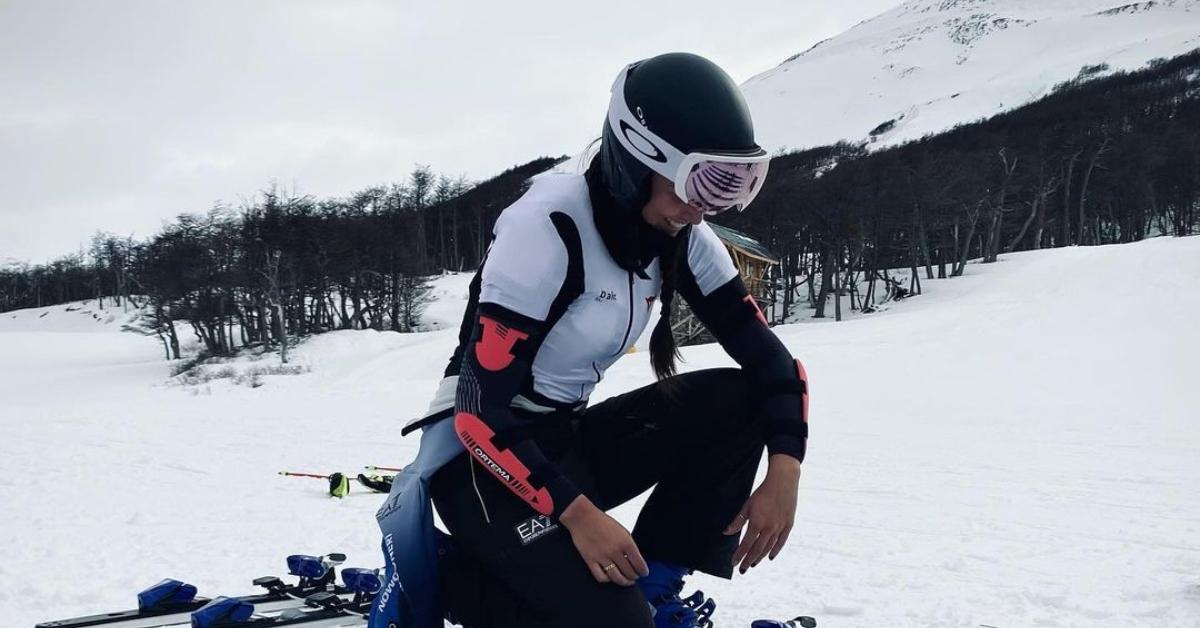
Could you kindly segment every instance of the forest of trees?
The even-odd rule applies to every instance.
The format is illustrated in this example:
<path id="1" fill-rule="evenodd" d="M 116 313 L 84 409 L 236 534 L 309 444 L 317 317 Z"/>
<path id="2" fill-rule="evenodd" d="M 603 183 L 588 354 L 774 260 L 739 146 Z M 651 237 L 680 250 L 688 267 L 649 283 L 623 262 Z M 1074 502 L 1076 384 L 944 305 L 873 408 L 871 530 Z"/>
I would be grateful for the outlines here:
<path id="1" fill-rule="evenodd" d="M 885 150 L 847 144 L 814 148 L 774 158 L 768 182 L 750 211 L 717 220 L 757 237 L 783 259 L 777 274 L 785 310 L 804 300 L 822 318 L 831 295 L 839 319 L 844 295 L 852 308 L 866 310 L 899 288 L 889 269 L 909 268 L 907 293 L 920 294 L 920 279 L 961 275 L 968 260 L 994 261 L 1000 253 L 1051 247 L 1129 242 L 1153 235 L 1188 235 L 1200 229 L 1200 50 L 1135 72 L 1096 78 L 1094 66 L 1039 101 L 982 122 Z M 178 324 L 189 327 L 211 355 L 224 355 L 243 347 L 284 345 L 289 337 L 336 329 L 412 330 L 426 297 L 427 277 L 442 270 L 467 270 L 479 266 L 498 213 L 522 194 L 530 177 L 554 166 L 560 159 L 541 158 L 474 185 L 417 167 L 404 183 L 370 188 L 341 199 L 293 198 L 273 188 L 239 209 L 218 206 L 204 215 L 182 215 L 144 242 L 98 233 L 87 250 L 41 265 L 15 264 L 0 268 L 0 311 L 93 298 L 119 307 L 133 299 L 148 312 L 146 327 L 161 337 L 168 357 L 179 358 Z M 897 121 L 886 121 L 871 133 L 884 135 Z"/>
<path id="2" fill-rule="evenodd" d="M 167 357 L 179 359 L 179 325 L 187 325 L 210 355 L 226 355 L 242 347 L 279 345 L 286 356 L 287 337 L 338 329 L 413 330 L 426 299 L 428 276 L 441 270 L 459 270 L 478 266 L 498 213 L 520 195 L 528 178 L 552 167 L 557 160 L 543 157 L 472 187 L 462 180 L 436 176 L 428 167 L 416 167 L 404 183 L 369 188 L 342 199 L 318 200 L 307 196 L 291 197 L 273 188 L 238 210 L 218 206 L 204 215 L 181 215 L 144 243 L 99 232 L 87 250 L 43 265 L 12 265 L 0 269 L 0 311 L 96 298 L 100 307 L 124 307 L 131 299 L 148 313 L 142 326 L 161 337 Z"/>
<path id="3" fill-rule="evenodd" d="M 844 144 L 814 148 L 774 158 L 767 184 L 749 211 L 717 220 L 757 237 L 783 259 L 780 275 L 785 310 L 803 296 L 824 317 L 829 295 L 848 296 L 851 308 L 869 309 L 879 300 L 888 269 L 909 268 L 906 293 L 920 294 L 921 280 L 960 275 L 968 260 L 995 261 L 1000 253 L 1053 247 L 1131 242 L 1153 235 L 1188 235 L 1200 229 L 1200 50 L 1171 60 L 1157 60 L 1141 71 L 1082 80 L 1098 72 L 1096 67 L 1083 68 L 1080 79 L 1060 86 L 1046 98 L 990 119 L 885 150 L 868 151 L 864 146 Z M 885 133 L 896 121 L 887 121 L 872 133 Z"/>

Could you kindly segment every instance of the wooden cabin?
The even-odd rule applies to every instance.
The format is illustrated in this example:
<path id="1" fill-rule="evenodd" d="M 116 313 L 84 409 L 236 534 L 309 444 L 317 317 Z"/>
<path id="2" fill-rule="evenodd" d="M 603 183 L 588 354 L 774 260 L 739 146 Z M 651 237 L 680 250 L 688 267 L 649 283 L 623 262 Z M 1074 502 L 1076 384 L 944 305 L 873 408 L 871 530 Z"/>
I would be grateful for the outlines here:
<path id="1" fill-rule="evenodd" d="M 708 224 L 725 245 L 749 291 L 766 311 L 766 304 L 773 303 L 775 295 L 772 282 L 769 277 L 771 268 L 780 265 L 780 260 L 762 244 L 745 233 L 713 223 Z"/>
<path id="2" fill-rule="evenodd" d="M 709 225 L 724 244 L 750 293 L 756 300 L 771 324 L 778 322 L 771 319 L 776 295 L 774 282 L 770 277 L 771 269 L 779 265 L 781 261 L 763 245 L 750 236 L 739 231 L 710 222 Z M 673 317 L 672 328 L 680 345 L 696 344 L 713 341 L 702 325 L 681 299 Z"/>

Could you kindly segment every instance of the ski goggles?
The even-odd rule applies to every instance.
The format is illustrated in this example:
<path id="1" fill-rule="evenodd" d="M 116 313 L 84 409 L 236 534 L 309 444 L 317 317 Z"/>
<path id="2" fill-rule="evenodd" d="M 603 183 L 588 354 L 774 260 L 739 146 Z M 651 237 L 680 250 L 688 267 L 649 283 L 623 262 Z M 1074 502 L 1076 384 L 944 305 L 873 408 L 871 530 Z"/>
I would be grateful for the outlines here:
<path id="1" fill-rule="evenodd" d="M 740 211 L 750 204 L 760 191 L 767 175 L 770 157 L 761 147 L 742 153 L 729 153 L 721 151 L 696 151 L 684 153 L 648 129 L 628 107 L 624 95 L 625 78 L 632 65 L 621 71 L 613 85 L 608 114 L 608 122 L 615 136 L 632 155 L 649 168 L 672 182 L 675 194 L 683 201 L 711 216 L 732 209 Z"/>

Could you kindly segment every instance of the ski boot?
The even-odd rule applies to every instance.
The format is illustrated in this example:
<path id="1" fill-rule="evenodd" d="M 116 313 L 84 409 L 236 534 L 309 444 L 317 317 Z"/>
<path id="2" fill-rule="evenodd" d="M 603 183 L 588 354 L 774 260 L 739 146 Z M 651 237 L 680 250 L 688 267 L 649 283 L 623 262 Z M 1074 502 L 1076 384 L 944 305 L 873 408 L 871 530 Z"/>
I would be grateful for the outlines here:
<path id="1" fill-rule="evenodd" d="M 701 591 L 697 591 L 686 598 L 679 597 L 683 587 L 683 577 L 691 573 L 689 569 L 659 561 L 648 561 L 649 575 L 638 579 L 637 584 L 651 607 L 656 628 L 711 628 L 712 624 L 711 617 L 716 605 L 712 599 L 707 599 Z"/>
<path id="2" fill-rule="evenodd" d="M 696 624 L 697 628 L 712 628 L 713 624 L 711 617 L 716 608 L 716 604 L 715 600 L 711 598 L 707 598 L 701 590 L 696 590 L 693 594 L 683 599 L 684 605 L 695 612 L 697 616 Z"/>
<path id="3" fill-rule="evenodd" d="M 755 620 L 752 624 L 752 628 L 816 628 L 817 624 L 815 618 L 808 616 L 800 616 L 786 622 L 773 620 Z"/>

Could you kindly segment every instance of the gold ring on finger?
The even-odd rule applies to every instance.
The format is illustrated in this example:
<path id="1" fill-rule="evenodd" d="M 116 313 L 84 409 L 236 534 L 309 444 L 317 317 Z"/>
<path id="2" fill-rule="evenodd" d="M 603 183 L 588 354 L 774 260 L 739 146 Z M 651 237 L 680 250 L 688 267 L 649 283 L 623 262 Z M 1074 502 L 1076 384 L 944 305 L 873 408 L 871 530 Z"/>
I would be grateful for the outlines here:
<path id="1" fill-rule="evenodd" d="M 603 567 L 603 571 L 607 572 L 612 569 L 616 569 L 616 565 L 613 563 L 611 563 L 606 566 Z"/>

